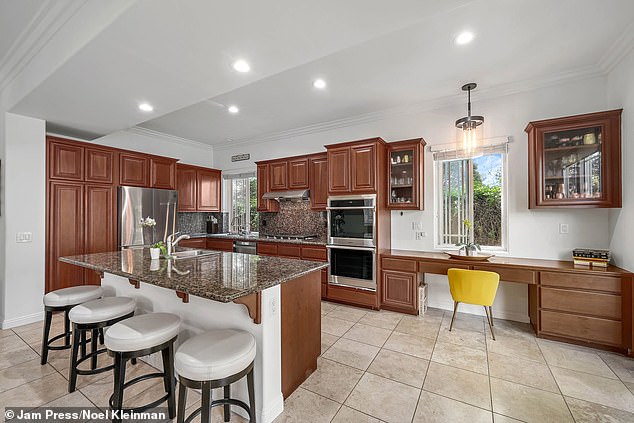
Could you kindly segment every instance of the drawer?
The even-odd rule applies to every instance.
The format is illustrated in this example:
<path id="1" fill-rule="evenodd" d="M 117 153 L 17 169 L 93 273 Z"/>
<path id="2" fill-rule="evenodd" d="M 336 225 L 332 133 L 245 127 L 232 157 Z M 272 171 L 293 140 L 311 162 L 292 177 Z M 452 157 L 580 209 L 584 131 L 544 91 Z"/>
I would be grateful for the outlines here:
<path id="1" fill-rule="evenodd" d="M 297 258 L 301 258 L 301 248 L 299 245 L 295 245 L 279 244 L 277 247 L 277 252 L 278 256 Z"/>
<path id="2" fill-rule="evenodd" d="M 600 317 L 621 320 L 621 304 L 622 299 L 620 295 L 601 293 L 541 287 L 541 307 L 548 309 L 566 312 L 579 313 Z"/>
<path id="3" fill-rule="evenodd" d="M 620 278 L 616 277 L 612 277 L 588 275 L 584 275 L 576 273 L 552 272 L 540 272 L 540 282 L 542 286 L 548 286 L 570 288 L 586 289 L 606 292 L 620 294 L 622 282 Z"/>
<path id="4" fill-rule="evenodd" d="M 414 260 L 400 259 L 387 257 L 382 259 L 382 269 L 387 270 L 393 270 L 407 272 L 417 272 L 417 262 Z"/>
<path id="5" fill-rule="evenodd" d="M 604 344 L 622 347 L 622 323 L 619 321 L 561 313 L 559 312 L 540 310 L 541 324 L 541 332 L 549 334 L 562 336 L 599 344 Z"/>
<path id="6" fill-rule="evenodd" d="M 182 247 L 197 248 L 203 249 L 207 248 L 207 239 L 205 238 L 193 238 L 189 239 L 186 239 L 182 240 L 177 244 Z"/>
<path id="7" fill-rule="evenodd" d="M 459 265 L 451 264 L 418 262 L 418 272 L 424 273 L 439 274 L 447 274 L 447 270 L 451 268 L 463 269 L 468 270 L 470 266 L 466 265 Z"/>
<path id="8" fill-rule="evenodd" d="M 474 265 L 473 268 L 475 270 L 480 270 L 494 272 L 500 274 L 500 281 L 512 282 L 516 282 L 523 283 L 532 284 L 536 283 L 535 272 L 530 270 L 522 269 L 517 269 L 493 266 L 485 265 Z"/>
<path id="9" fill-rule="evenodd" d="M 278 248 L 277 244 L 273 243 L 262 242 L 258 242 L 257 245 L 257 251 L 258 255 L 265 255 L 276 256 L 278 253 Z"/>
<path id="10" fill-rule="evenodd" d="M 301 249 L 301 255 L 302 259 L 320 261 L 327 261 L 327 252 L 325 247 L 302 246 Z"/>
<path id="11" fill-rule="evenodd" d="M 233 240 L 224 240 L 208 238 L 207 237 L 206 246 L 207 249 L 223 251 L 233 251 Z"/>

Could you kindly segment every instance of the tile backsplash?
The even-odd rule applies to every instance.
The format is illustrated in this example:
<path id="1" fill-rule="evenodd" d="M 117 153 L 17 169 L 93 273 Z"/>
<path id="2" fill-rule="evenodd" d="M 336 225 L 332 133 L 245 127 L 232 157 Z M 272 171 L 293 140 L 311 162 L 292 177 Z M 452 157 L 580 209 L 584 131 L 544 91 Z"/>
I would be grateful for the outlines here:
<path id="1" fill-rule="evenodd" d="M 177 223 L 179 231 L 185 233 L 206 233 L 206 223 L 209 218 L 214 217 L 218 220 L 219 228 L 219 232 L 228 232 L 228 212 L 213 213 L 191 212 L 178 212 L 178 219 Z"/>
<path id="2" fill-rule="evenodd" d="M 325 237 L 327 234 L 327 222 L 325 212 L 319 212 L 311 210 L 309 200 L 303 201 L 281 201 L 279 212 L 271 213 L 260 213 L 259 218 L 259 232 L 263 235 L 278 235 L 282 234 L 297 235 L 315 235 L 319 237 Z"/>

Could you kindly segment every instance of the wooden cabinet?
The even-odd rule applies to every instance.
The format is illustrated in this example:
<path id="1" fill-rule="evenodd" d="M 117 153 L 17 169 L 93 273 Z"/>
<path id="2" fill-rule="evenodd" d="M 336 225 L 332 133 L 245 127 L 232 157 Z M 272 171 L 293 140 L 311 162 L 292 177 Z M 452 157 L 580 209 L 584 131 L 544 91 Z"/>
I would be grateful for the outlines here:
<path id="1" fill-rule="evenodd" d="M 278 245 L 277 243 L 263 242 L 258 242 L 257 245 L 257 255 L 277 256 L 277 251 Z"/>
<path id="2" fill-rule="evenodd" d="M 169 189 L 176 189 L 176 160 L 167 158 L 153 157 L 150 161 L 150 188 Z"/>
<path id="3" fill-rule="evenodd" d="M 325 210 L 327 206 L 328 192 L 328 160 L 327 155 L 323 154 L 317 156 L 311 157 L 309 161 L 309 185 L 311 201 L 311 208 L 314 210 Z"/>
<path id="4" fill-rule="evenodd" d="M 82 181 L 84 177 L 84 148 L 67 142 L 59 141 L 55 138 L 49 137 L 48 148 L 48 158 L 49 178 Z"/>
<path id="5" fill-rule="evenodd" d="M 120 171 L 120 184 L 126 186 L 149 187 L 149 159 L 146 155 L 130 153 L 119 153 L 120 161 L 119 165 Z"/>
<path id="6" fill-rule="evenodd" d="M 328 188 L 329 193 L 336 194 L 344 194 L 350 192 L 350 147 L 328 148 L 327 158 L 329 171 Z"/>
<path id="7" fill-rule="evenodd" d="M 401 141 L 388 144 L 388 194 L 387 196 L 389 209 L 397 209 L 420 210 L 424 209 L 424 147 L 426 144 L 422 138 L 417 139 Z"/>
<path id="8" fill-rule="evenodd" d="M 269 163 L 257 164 L 257 212 L 275 212 L 279 211 L 279 203 L 274 200 L 266 200 L 261 197 L 270 190 L 270 182 Z"/>
<path id="9" fill-rule="evenodd" d="M 351 192 L 375 192 L 377 185 L 377 160 L 376 147 L 373 142 L 372 144 L 364 144 L 351 147 L 350 151 L 351 161 Z"/>
<path id="10" fill-rule="evenodd" d="M 584 208 L 596 207 L 609 208 L 620 208 L 622 204 L 621 143 L 621 109 L 531 122 L 524 129 L 528 133 L 529 155 L 529 208 L 542 208 L 561 207 Z"/>
<path id="11" fill-rule="evenodd" d="M 190 166 L 178 165 L 176 167 L 176 176 L 178 196 L 178 211 L 187 212 L 196 212 L 197 173 L 196 169 Z"/>
<path id="12" fill-rule="evenodd" d="M 305 189 L 309 188 L 309 158 L 299 158 L 301 159 L 288 160 L 288 189 Z"/>
<path id="13" fill-rule="evenodd" d="M 207 247 L 207 238 L 203 237 L 199 238 L 193 238 L 181 240 L 178 244 L 179 246 L 184 247 L 202 249 L 206 249 Z"/>
<path id="14" fill-rule="evenodd" d="M 381 302 L 381 308 L 396 311 L 412 314 L 418 314 L 417 287 L 417 275 L 414 273 L 386 270 L 382 271 Z"/>
<path id="15" fill-rule="evenodd" d="M 353 142 L 327 146 L 329 167 L 329 193 L 334 195 L 347 194 L 366 194 L 377 193 L 379 189 L 378 175 L 385 171 L 384 142 L 380 137 Z"/>
<path id="16" fill-rule="evenodd" d="M 269 191 L 279 191 L 288 189 L 288 161 L 280 161 L 278 162 L 273 162 L 269 164 Z"/>
<path id="17" fill-rule="evenodd" d="M 85 201 L 84 214 L 84 253 L 88 254 L 112 251 L 116 251 L 116 210 L 116 187 L 112 185 L 98 185 L 86 184 L 84 192 Z M 101 282 L 99 275 L 95 272 L 85 268 L 85 284 L 99 285 Z"/>
<path id="18" fill-rule="evenodd" d="M 103 184 L 115 184 L 114 175 L 116 153 L 111 150 L 92 148 L 85 148 L 85 181 L 88 182 Z"/>
<path id="19" fill-rule="evenodd" d="M 225 239 L 207 238 L 206 241 L 206 248 L 210 250 L 214 250 L 232 252 L 233 250 L 233 240 L 229 239 Z"/>
<path id="20" fill-rule="evenodd" d="M 221 171 L 215 169 L 205 168 L 195 166 L 178 164 L 176 172 L 177 176 L 176 185 L 179 195 L 178 211 L 201 212 L 217 212 L 221 211 L 221 194 L 222 188 Z"/>

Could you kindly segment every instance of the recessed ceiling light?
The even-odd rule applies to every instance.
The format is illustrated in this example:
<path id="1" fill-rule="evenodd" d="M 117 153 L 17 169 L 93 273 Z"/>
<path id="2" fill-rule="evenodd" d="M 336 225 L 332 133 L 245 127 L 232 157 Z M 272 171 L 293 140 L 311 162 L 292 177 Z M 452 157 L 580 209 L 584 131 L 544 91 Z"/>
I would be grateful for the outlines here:
<path id="1" fill-rule="evenodd" d="M 458 45 L 465 45 L 471 42 L 475 37 L 475 36 L 472 32 L 468 31 L 465 31 L 461 33 L 455 38 L 455 43 Z"/>
<path id="2" fill-rule="evenodd" d="M 323 89 L 325 88 L 327 84 L 326 83 L 323 79 L 317 79 L 313 81 L 313 86 L 318 89 Z"/>
<path id="3" fill-rule="evenodd" d="M 237 72 L 244 73 L 249 72 L 251 68 L 248 62 L 244 60 L 240 59 L 241 60 L 238 60 L 233 63 L 233 67 Z"/>
<path id="4" fill-rule="evenodd" d="M 138 105 L 138 108 L 142 111 L 147 112 L 151 112 L 155 109 L 154 108 L 151 104 L 147 103 L 142 103 Z"/>
<path id="5" fill-rule="evenodd" d="M 235 114 L 239 112 L 239 108 L 237 106 L 233 105 L 229 106 L 228 109 L 227 109 L 229 113 Z"/>

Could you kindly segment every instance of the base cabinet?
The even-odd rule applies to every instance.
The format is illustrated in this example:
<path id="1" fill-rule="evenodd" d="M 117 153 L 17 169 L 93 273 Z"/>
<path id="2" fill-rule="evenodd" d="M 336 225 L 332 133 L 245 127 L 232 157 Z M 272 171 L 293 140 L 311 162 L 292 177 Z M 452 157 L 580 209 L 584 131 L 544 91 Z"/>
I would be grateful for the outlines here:
<path id="1" fill-rule="evenodd" d="M 207 239 L 205 238 L 193 238 L 191 239 L 186 239 L 179 242 L 178 245 L 182 247 L 205 249 L 207 248 Z"/>
<path id="2" fill-rule="evenodd" d="M 233 240 L 226 239 L 222 239 L 206 238 L 206 248 L 210 250 L 214 250 L 232 252 L 233 250 Z"/>
<path id="3" fill-rule="evenodd" d="M 403 272 L 390 270 L 385 270 L 382 272 L 381 285 L 381 308 L 410 314 L 418 314 L 418 303 L 417 290 L 418 286 L 416 273 Z"/>

